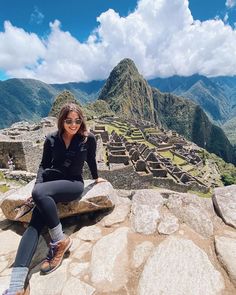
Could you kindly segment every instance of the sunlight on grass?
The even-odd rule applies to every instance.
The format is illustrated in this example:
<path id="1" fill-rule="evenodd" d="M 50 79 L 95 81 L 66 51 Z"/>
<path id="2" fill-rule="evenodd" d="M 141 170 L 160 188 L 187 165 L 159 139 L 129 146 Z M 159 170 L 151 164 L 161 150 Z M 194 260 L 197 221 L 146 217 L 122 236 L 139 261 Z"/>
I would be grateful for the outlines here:
<path id="1" fill-rule="evenodd" d="M 173 157 L 173 153 L 170 151 L 158 151 L 159 154 L 166 158 L 170 158 L 174 164 L 178 165 L 182 165 L 187 163 L 186 161 L 179 157 L 175 155 Z"/>
<path id="2" fill-rule="evenodd" d="M 0 185 L 0 192 L 3 193 L 7 192 L 9 189 L 10 188 L 6 185 Z"/>
<path id="3" fill-rule="evenodd" d="M 188 193 L 195 194 L 199 196 L 200 197 L 207 198 L 211 198 L 213 193 L 212 189 L 209 189 L 211 190 L 207 193 L 203 193 L 196 191 L 189 190 Z"/>

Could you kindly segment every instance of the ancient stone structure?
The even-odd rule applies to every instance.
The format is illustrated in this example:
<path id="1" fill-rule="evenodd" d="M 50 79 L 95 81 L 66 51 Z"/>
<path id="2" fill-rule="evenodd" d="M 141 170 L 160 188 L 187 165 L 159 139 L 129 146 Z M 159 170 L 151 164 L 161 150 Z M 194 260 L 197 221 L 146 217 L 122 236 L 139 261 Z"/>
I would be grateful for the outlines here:
<path id="1" fill-rule="evenodd" d="M 12 141 L 1 141 L 0 144 L 0 168 L 8 168 L 8 161 L 9 157 L 11 157 L 15 166 L 15 169 L 20 170 L 24 170 L 32 172 L 36 172 L 38 168 L 40 160 L 40 156 L 42 152 L 42 150 L 39 145 L 35 145 L 30 141 L 16 141 L 10 140 Z"/>
<path id="2" fill-rule="evenodd" d="M 204 182 L 186 172 L 179 166 L 174 165 L 171 159 L 161 156 L 158 151 L 167 149 L 171 151 L 174 157 L 175 155 L 187 162 L 193 165 L 198 166 L 202 165 L 201 159 L 193 149 L 187 150 L 183 145 L 185 142 L 174 133 L 164 131 L 147 124 L 147 122 L 136 122 L 136 128 L 129 122 L 121 122 L 117 119 L 110 119 L 110 123 L 122 130 L 126 133 L 130 130 L 130 135 L 128 140 L 123 134 L 118 134 L 114 131 L 109 135 L 104 126 L 100 123 L 95 125 L 91 131 L 96 135 L 97 141 L 97 157 L 99 173 L 110 180 L 114 184 L 115 188 L 132 188 L 135 186 L 138 188 L 148 187 L 151 185 L 158 185 L 170 188 L 174 187 L 183 191 L 194 189 L 202 192 L 206 192 L 210 189 Z M 8 130 L 3 131 L 5 135 L 8 134 L 14 135 L 15 140 L 11 139 L 0 141 L 0 166 L 7 169 L 7 163 L 9 156 L 13 157 L 16 170 L 25 170 L 31 172 L 36 172 L 41 158 L 42 148 L 42 144 L 46 134 L 55 130 L 55 122 L 50 118 L 45 118 L 39 125 L 17 124 Z M 139 141 L 143 135 L 149 140 L 155 137 L 156 143 L 156 148 L 151 148 L 144 143 Z M 33 138 L 31 140 L 16 140 L 23 137 Z M 90 178 L 88 171 L 85 174 L 85 178 Z M 139 132 L 138 126 L 140 123 L 142 132 Z M 133 176 L 131 180 L 127 171 Z M 132 133 L 134 136 L 135 140 L 132 139 Z M 125 179 L 122 175 L 126 175 Z M 145 132 L 146 127 L 148 128 Z"/>

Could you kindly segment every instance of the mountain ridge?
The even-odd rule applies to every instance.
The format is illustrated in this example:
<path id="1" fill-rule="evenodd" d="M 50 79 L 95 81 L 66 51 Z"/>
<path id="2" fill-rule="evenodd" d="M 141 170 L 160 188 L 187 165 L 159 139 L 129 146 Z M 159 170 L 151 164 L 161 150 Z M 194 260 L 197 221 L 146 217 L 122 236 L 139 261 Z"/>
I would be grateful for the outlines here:
<path id="1" fill-rule="evenodd" d="M 218 127 L 212 124 L 204 112 L 199 105 L 185 98 L 179 97 L 170 93 L 161 93 L 158 89 L 150 87 L 145 79 L 139 74 L 137 69 L 132 60 L 128 59 L 123 59 L 112 71 L 100 93 L 99 99 L 105 100 L 110 106 L 113 111 L 123 118 L 127 116 L 135 120 L 142 119 L 154 122 L 158 125 L 163 125 L 165 128 L 175 130 L 180 134 L 184 135 L 188 139 L 196 143 L 201 147 L 204 147 L 208 150 L 217 154 L 228 162 L 236 163 L 236 157 L 232 146 L 222 130 Z"/>
<path id="2" fill-rule="evenodd" d="M 197 104 L 188 99 L 185 99 L 169 93 L 161 93 L 158 89 L 151 87 L 147 81 L 140 75 L 133 61 L 129 59 L 124 59 L 112 70 L 110 75 L 106 81 L 93 81 L 89 84 L 72 82 L 67 84 L 49 85 L 38 80 L 26 79 L 12 79 L 5 81 L 0 84 L 2 108 L 4 114 L 0 120 L 0 127 L 4 127 L 2 123 L 11 124 L 12 116 L 7 121 L 6 118 L 10 112 L 12 104 L 15 108 L 15 120 L 17 121 L 30 119 L 31 121 L 47 115 L 53 102 L 53 98 L 64 88 L 68 87 L 70 91 L 74 90 L 76 93 L 75 97 L 81 105 L 86 102 L 90 102 L 97 98 L 106 101 L 109 106 L 104 105 L 100 105 L 100 116 L 103 109 L 106 109 L 106 113 L 114 113 L 127 118 L 130 117 L 136 120 L 140 119 L 152 122 L 170 129 L 176 130 L 180 134 L 206 148 L 222 157 L 227 161 L 234 162 L 233 149 L 225 135 L 219 127 L 213 126 L 201 108 L 197 108 Z M 189 79 L 185 78 L 186 82 L 182 88 L 186 91 L 191 85 L 191 89 L 198 82 L 205 85 L 208 84 L 214 88 L 212 82 L 207 77 L 201 78 L 201 83 L 198 76 L 194 76 Z M 172 89 L 180 89 L 178 85 L 182 77 L 174 77 L 173 79 L 165 80 L 165 83 L 171 81 Z M 229 78 L 225 87 L 229 87 L 233 83 Z M 201 118 L 200 124 L 194 123 L 194 118 Z M 223 141 L 223 145 L 216 141 L 216 136 Z M 92 112 L 96 111 L 96 105 L 90 106 Z M 87 98 L 80 94 L 86 90 Z M 202 127 L 202 133 L 195 126 Z M 209 124 L 210 128 L 206 128 Z M 99 88 L 103 85 L 102 89 Z"/>

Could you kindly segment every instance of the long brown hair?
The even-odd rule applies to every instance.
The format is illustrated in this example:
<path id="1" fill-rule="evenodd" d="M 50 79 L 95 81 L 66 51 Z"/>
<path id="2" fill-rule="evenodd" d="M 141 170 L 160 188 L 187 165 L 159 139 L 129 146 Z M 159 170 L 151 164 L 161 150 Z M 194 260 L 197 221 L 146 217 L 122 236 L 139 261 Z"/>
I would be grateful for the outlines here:
<path id="1" fill-rule="evenodd" d="M 85 116 L 84 116 L 83 112 L 79 106 L 73 103 L 65 103 L 67 104 L 63 105 L 59 113 L 58 118 L 57 126 L 58 128 L 59 134 L 62 135 L 65 129 L 64 128 L 64 121 L 67 117 L 69 113 L 70 112 L 72 111 L 77 113 L 79 117 L 82 121 L 81 125 L 78 131 L 79 134 L 86 137 L 88 136 L 88 131 L 85 120 Z"/>

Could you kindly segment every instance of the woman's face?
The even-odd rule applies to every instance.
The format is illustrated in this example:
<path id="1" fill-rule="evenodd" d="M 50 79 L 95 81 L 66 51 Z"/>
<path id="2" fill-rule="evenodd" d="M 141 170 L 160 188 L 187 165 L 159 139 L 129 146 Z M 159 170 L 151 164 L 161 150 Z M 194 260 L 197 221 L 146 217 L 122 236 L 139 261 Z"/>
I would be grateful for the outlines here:
<path id="1" fill-rule="evenodd" d="M 71 111 L 70 111 L 67 116 L 65 120 L 64 121 L 64 126 L 65 132 L 69 135 L 75 135 L 78 131 L 80 128 L 82 121 L 79 116 L 77 112 Z"/>

